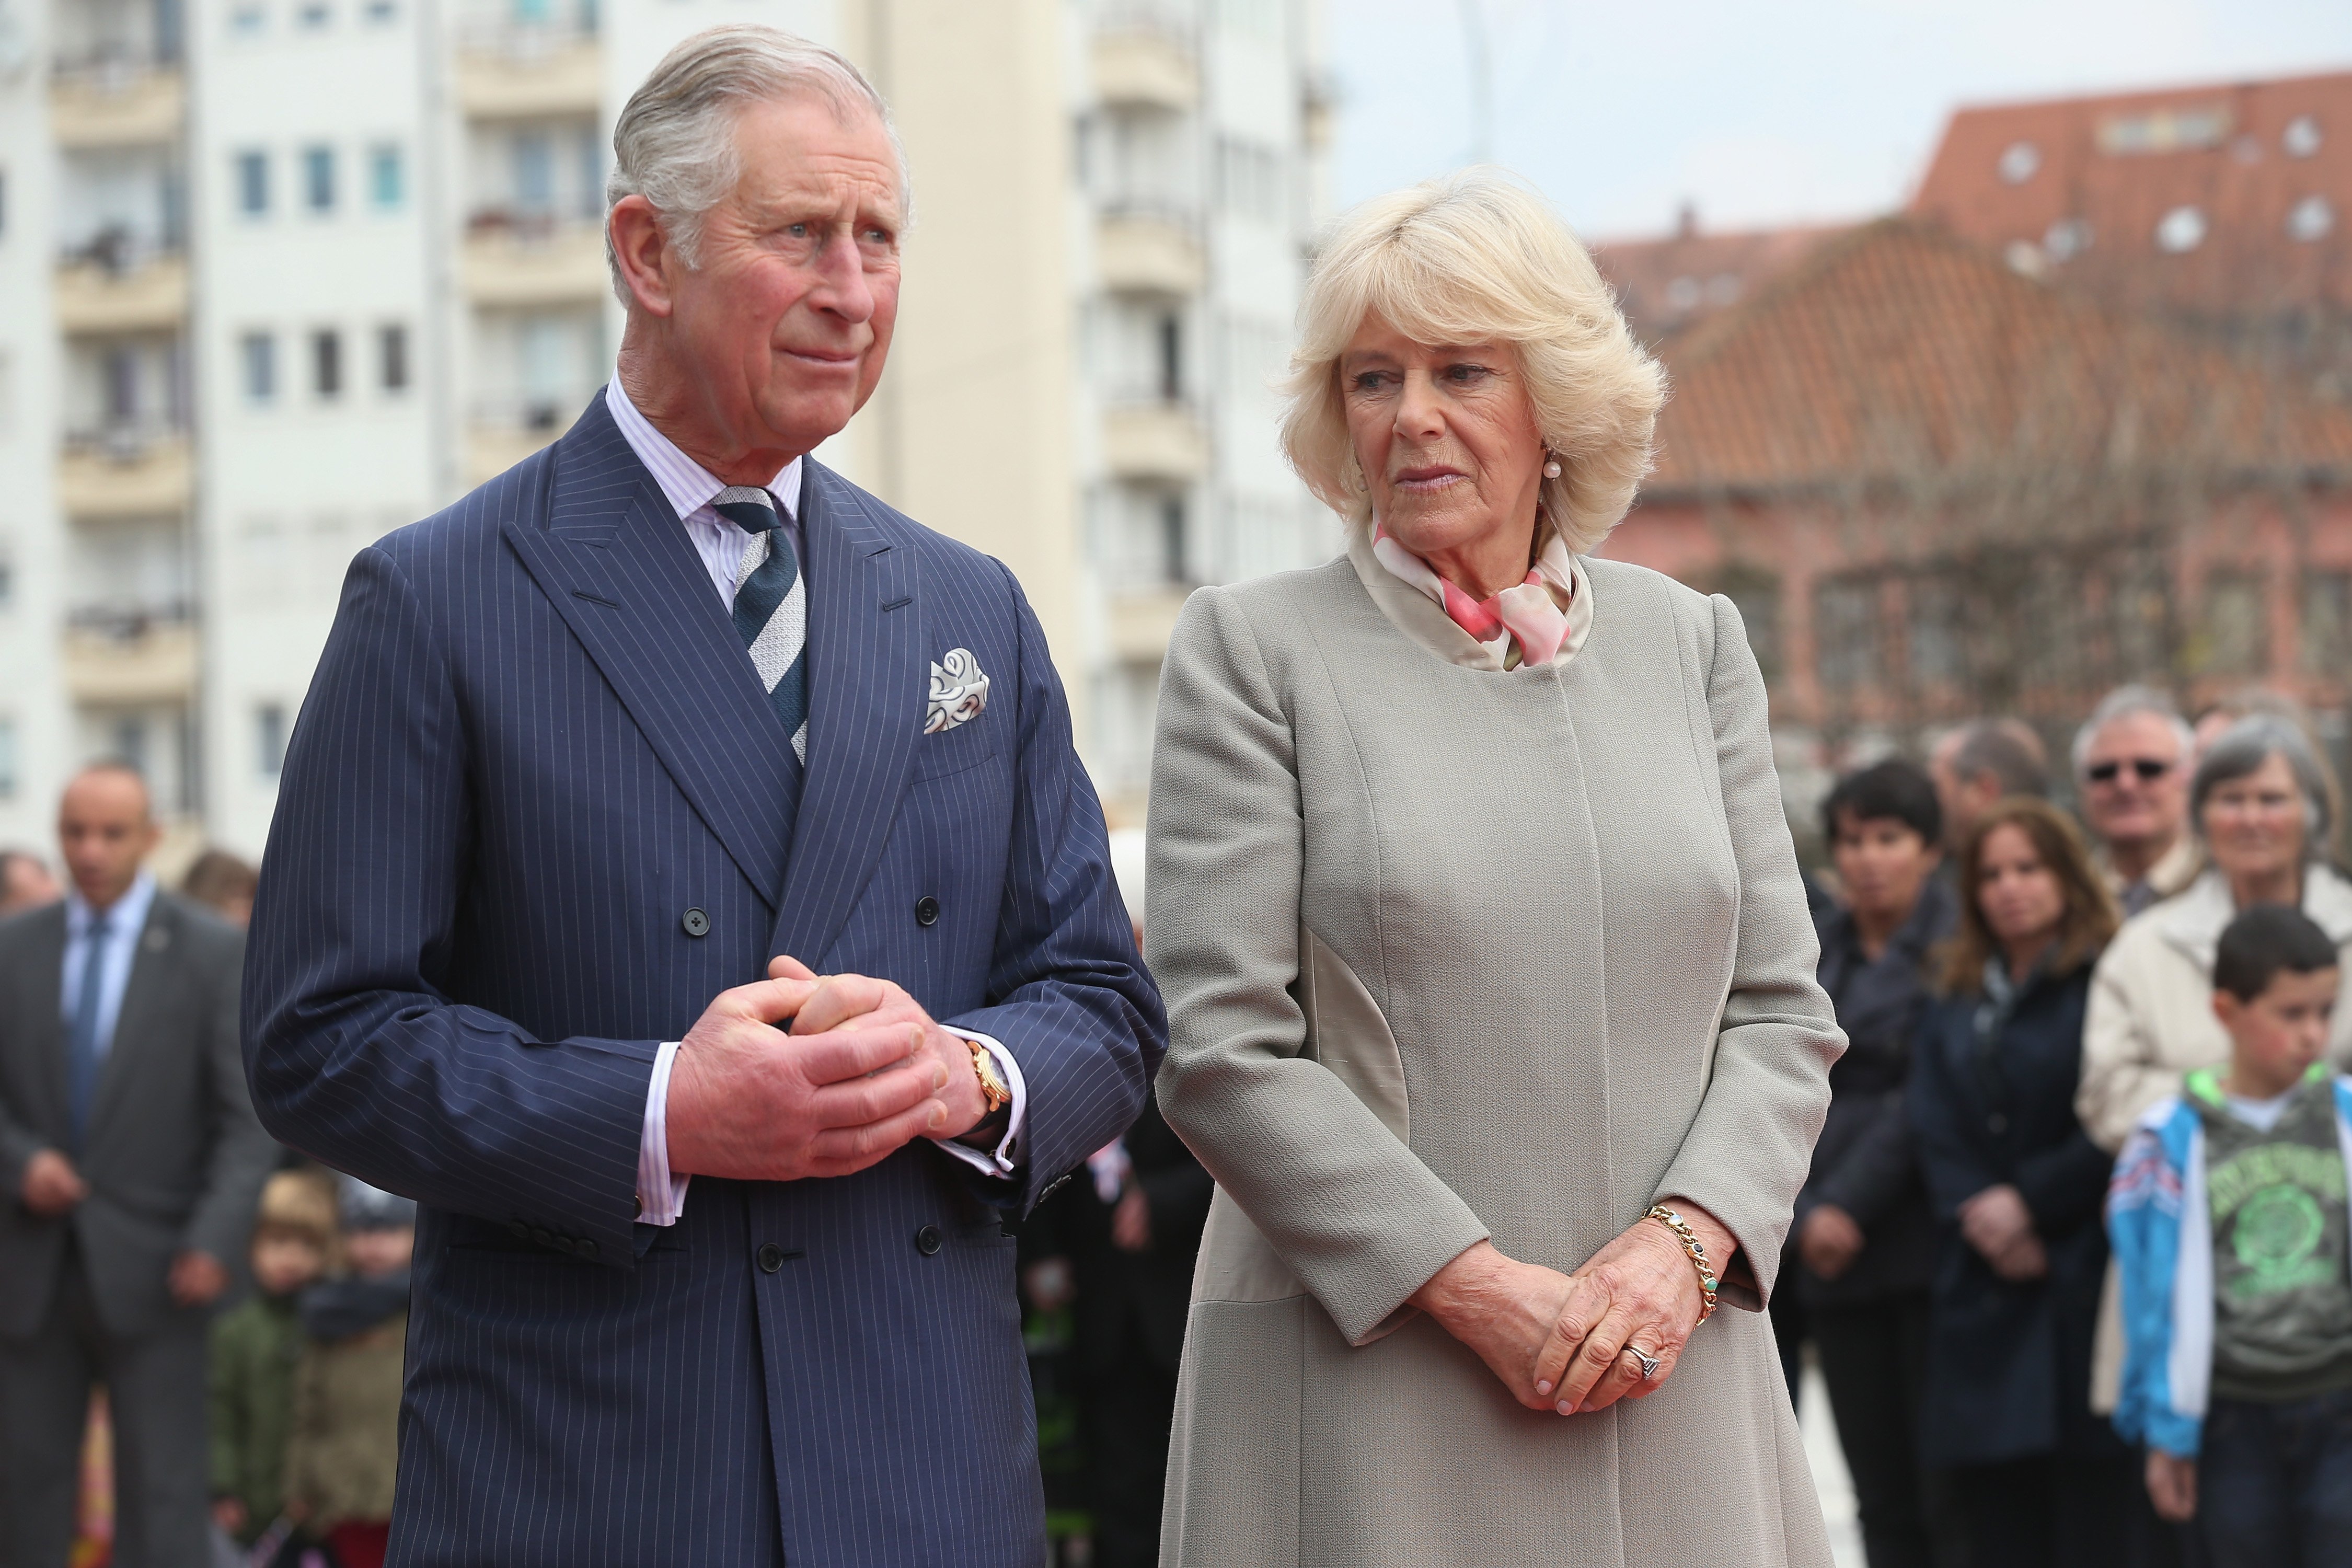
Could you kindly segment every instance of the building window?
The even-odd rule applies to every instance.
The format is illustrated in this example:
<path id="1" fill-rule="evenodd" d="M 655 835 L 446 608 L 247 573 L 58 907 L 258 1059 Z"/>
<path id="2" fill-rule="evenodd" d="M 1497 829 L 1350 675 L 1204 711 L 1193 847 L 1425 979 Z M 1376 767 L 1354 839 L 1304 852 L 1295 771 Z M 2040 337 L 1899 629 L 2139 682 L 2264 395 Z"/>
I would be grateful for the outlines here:
<path id="1" fill-rule="evenodd" d="M 379 209 L 397 209 L 404 198 L 404 174 L 401 149 L 396 143 L 384 143 L 374 146 L 370 154 L 370 188 L 372 203 Z"/>
<path id="2" fill-rule="evenodd" d="M 310 342 L 313 388 L 316 395 L 324 400 L 339 396 L 342 389 L 342 375 L 340 332 L 331 329 L 313 331 Z"/>
<path id="3" fill-rule="evenodd" d="M 18 765 L 16 726 L 12 719 L 0 718 L 0 798 L 13 798 L 18 791 Z"/>
<path id="4" fill-rule="evenodd" d="M 366 20 L 374 25 L 386 25 L 394 21 L 398 11 L 394 0 L 367 0 L 363 13 Z"/>
<path id="5" fill-rule="evenodd" d="M 236 158 L 236 184 L 238 211 L 247 217 L 260 216 L 268 214 L 269 204 L 268 162 L 265 152 L 249 150 L 238 153 Z"/>
<path id="6" fill-rule="evenodd" d="M 298 25 L 306 30 L 315 31 L 326 29 L 331 21 L 330 8 L 323 0 L 303 0 L 297 12 Z"/>
<path id="7" fill-rule="evenodd" d="M 2189 663 L 2199 674 L 2242 676 L 2259 674 L 2266 666 L 2268 630 L 2265 611 L 2263 581 L 2257 575 L 2237 573 L 2217 573 L 2206 582 L 2198 633 Z"/>
<path id="8" fill-rule="evenodd" d="M 1160 551 L 1162 575 L 1168 583 L 1180 584 L 1189 580 L 1188 531 L 1185 499 L 1180 494 L 1171 494 L 1162 499 L 1160 508 Z"/>
<path id="9" fill-rule="evenodd" d="M 1832 581 L 1820 584 L 1814 590 L 1813 617 L 1818 679 L 1824 689 L 1843 694 L 1870 685 L 1880 666 L 1880 589 L 1877 582 L 1865 579 Z"/>
<path id="10" fill-rule="evenodd" d="M 315 145 L 305 149 L 302 155 L 305 203 L 311 212 L 322 214 L 332 211 L 335 200 L 335 163 L 333 148 L 324 145 Z"/>
<path id="11" fill-rule="evenodd" d="M 2315 572 L 2305 576 L 2299 644 L 2299 661 L 2305 673 L 2325 677 L 2342 670 L 2352 655 L 2352 575 L 2342 572 Z"/>
<path id="12" fill-rule="evenodd" d="M 234 35 L 248 37 L 257 37 L 266 29 L 268 13 L 261 4 L 250 3 L 236 5 L 230 14 L 230 29 Z"/>
<path id="13" fill-rule="evenodd" d="M 276 779 L 282 773 L 289 737 L 287 712 L 282 703 L 265 703 L 257 707 L 256 713 L 257 762 L 260 774 L 265 778 Z"/>
<path id="14" fill-rule="evenodd" d="M 409 386 L 408 337 L 404 324 L 386 324 L 378 329 L 379 384 L 383 391 L 394 393 L 404 391 Z"/>
<path id="15" fill-rule="evenodd" d="M 251 402 L 258 404 L 270 402 L 276 395 L 275 339 L 268 332 L 248 332 L 240 339 L 240 360 L 245 395 Z"/>
<path id="16" fill-rule="evenodd" d="M 1158 393 L 1162 400 L 1171 402 L 1181 400 L 1183 389 L 1182 336 L 1181 317 L 1171 312 L 1161 317 L 1157 329 Z"/>

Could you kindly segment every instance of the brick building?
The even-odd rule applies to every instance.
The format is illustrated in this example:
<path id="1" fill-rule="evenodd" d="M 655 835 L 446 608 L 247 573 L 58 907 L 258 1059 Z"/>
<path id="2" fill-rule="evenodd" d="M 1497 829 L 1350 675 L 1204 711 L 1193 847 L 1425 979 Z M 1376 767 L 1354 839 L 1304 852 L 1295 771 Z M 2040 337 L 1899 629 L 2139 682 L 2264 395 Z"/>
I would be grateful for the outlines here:
<path id="1" fill-rule="evenodd" d="M 1605 553 L 1652 565 L 1740 602 L 1771 682 L 1785 762 L 1800 771 L 1835 764 L 1852 745 L 1981 710 L 2016 711 L 2061 731 L 2113 681 L 2149 678 L 2195 700 L 2258 678 L 2338 708 L 2352 673 L 2352 412 L 2157 319 L 2112 310 L 2080 292 L 2020 274 L 1997 255 L 1913 218 L 1896 216 L 1822 239 L 1749 297 L 1666 341 L 1674 392 L 1661 422 L 1657 471 Z"/>

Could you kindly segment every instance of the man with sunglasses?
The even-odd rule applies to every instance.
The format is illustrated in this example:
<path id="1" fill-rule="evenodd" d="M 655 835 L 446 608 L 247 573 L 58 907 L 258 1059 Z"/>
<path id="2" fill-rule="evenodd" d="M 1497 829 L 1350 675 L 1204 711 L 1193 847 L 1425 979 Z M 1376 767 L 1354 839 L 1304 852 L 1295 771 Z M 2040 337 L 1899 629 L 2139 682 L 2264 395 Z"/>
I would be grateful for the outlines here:
<path id="1" fill-rule="evenodd" d="M 2150 687 L 2132 685 L 2116 689 L 2103 699 L 2074 737 L 2074 760 L 2082 813 L 2095 840 L 2101 868 L 2127 917 L 2136 914 L 2188 886 L 2202 859 L 2187 824 L 2188 784 L 2193 760 L 2193 733 L 2169 698 Z"/>

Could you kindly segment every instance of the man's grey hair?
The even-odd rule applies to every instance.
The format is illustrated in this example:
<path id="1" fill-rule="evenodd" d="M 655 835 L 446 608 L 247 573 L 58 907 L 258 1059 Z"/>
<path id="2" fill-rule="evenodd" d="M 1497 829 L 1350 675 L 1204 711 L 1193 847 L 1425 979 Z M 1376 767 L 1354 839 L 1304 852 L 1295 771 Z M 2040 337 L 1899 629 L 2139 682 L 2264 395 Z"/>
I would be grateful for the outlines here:
<path id="1" fill-rule="evenodd" d="M 814 93 L 843 118 L 871 112 L 887 133 L 898 165 L 901 226 L 911 218 L 911 192 L 906 154 L 883 98 L 867 79 L 845 56 L 782 30 L 755 24 L 732 24 L 709 28 L 683 40 L 664 58 L 625 105 L 614 127 L 614 163 L 606 183 L 606 253 L 614 290 L 625 307 L 633 302 L 611 237 L 610 212 L 625 197 L 642 195 L 660 215 L 665 235 L 688 268 L 699 266 L 703 219 L 736 186 L 741 165 L 734 132 L 740 111 L 750 104 Z"/>
<path id="2" fill-rule="evenodd" d="M 2078 782 L 2084 777 L 2090 751 L 2103 729 L 2117 721 L 2144 714 L 2161 719 L 2172 731 L 2177 745 L 2176 764 L 2189 763 L 2194 754 L 2194 731 L 2170 697 L 2156 688 L 2141 684 L 2126 684 L 2105 694 L 2074 736 L 2071 749 L 2073 770 Z"/>
<path id="3" fill-rule="evenodd" d="M 2045 753 L 2040 738 L 2021 721 L 2012 718 L 1988 718 L 1970 721 L 1955 732 L 1959 736 L 1948 763 L 1958 780 L 1971 781 L 1990 772 L 1999 781 L 2002 795 L 2048 796 L 2049 791 Z"/>
<path id="4" fill-rule="evenodd" d="M 2298 724 L 2271 715 L 2260 714 L 2240 720 L 2212 743 L 2199 763 L 2190 788 L 2191 820 L 2201 837 L 2203 831 L 2202 812 L 2213 789 L 2252 774 L 2273 754 L 2284 759 L 2305 803 L 2305 859 L 2313 860 L 2326 857 L 2331 823 L 2328 779 L 2308 736 Z"/>

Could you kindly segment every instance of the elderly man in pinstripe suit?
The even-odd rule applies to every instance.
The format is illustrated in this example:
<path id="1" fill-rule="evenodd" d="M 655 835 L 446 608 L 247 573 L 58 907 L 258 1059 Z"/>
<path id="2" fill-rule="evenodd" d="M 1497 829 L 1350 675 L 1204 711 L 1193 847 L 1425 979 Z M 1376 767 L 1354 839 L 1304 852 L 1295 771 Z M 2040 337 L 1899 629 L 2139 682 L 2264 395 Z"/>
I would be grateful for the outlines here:
<path id="1" fill-rule="evenodd" d="M 1103 826 L 1038 623 L 1003 566 L 928 531 L 808 458 L 875 388 L 894 319 L 906 182 L 880 100 L 840 58 L 771 30 L 738 26 L 690 38 L 661 64 L 619 117 L 607 240 L 628 319 L 617 378 L 549 450 L 358 557 L 290 752 L 252 930 L 247 1056 L 257 1107 L 279 1137 L 422 1205 L 392 1563 L 570 1568 L 782 1563 L 1035 1565 L 1046 1546 L 1005 1215 L 1021 1210 L 1137 1115 L 1164 1045 L 1165 1021 L 1110 875 Z"/>

